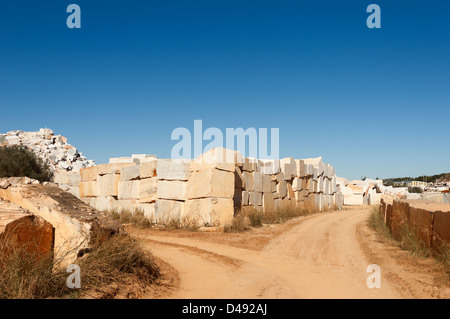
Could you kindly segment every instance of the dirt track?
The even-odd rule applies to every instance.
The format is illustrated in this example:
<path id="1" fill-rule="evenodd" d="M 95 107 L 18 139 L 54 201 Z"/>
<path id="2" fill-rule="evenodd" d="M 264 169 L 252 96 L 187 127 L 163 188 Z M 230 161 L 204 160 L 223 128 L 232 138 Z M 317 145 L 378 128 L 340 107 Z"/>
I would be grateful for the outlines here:
<path id="1" fill-rule="evenodd" d="M 251 298 L 430 298 L 434 297 L 449 298 L 450 294 L 448 287 L 442 287 L 442 272 L 432 260 L 418 260 L 407 253 L 380 241 L 374 233 L 365 224 L 370 212 L 367 208 L 360 208 L 314 215 L 270 228 L 245 234 L 198 234 L 186 232 L 166 232 L 129 230 L 132 234 L 140 239 L 146 249 L 172 266 L 178 274 L 179 283 L 166 298 Z M 369 275 L 366 271 L 369 264 L 377 264 L 381 266 L 381 289 L 369 289 L 365 283 Z M 255 245 L 257 241 L 268 244 Z"/>

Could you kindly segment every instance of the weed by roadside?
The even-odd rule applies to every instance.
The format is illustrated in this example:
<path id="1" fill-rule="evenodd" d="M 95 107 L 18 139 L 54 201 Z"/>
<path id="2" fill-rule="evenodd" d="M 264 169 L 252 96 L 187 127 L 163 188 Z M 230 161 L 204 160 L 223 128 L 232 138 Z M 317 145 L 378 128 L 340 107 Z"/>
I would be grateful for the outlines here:
<path id="1" fill-rule="evenodd" d="M 159 271 L 151 255 L 143 251 L 135 240 L 126 234 L 119 234 L 106 241 L 96 243 L 90 252 L 73 262 L 80 267 L 81 275 L 81 289 L 70 289 L 67 285 L 67 279 L 70 275 L 62 265 L 65 256 L 60 254 L 57 258 L 53 254 L 41 255 L 30 253 L 29 248 L 25 249 L 21 247 L 0 247 L 12 253 L 0 255 L 0 299 L 33 299 L 62 298 L 80 298 L 87 292 L 93 290 L 98 291 L 113 283 L 125 283 L 130 276 L 136 279 L 143 285 L 148 285 L 159 276 Z"/>
<path id="2" fill-rule="evenodd" d="M 115 210 L 113 211 L 106 212 L 107 214 L 108 215 L 116 221 L 122 224 L 131 224 L 136 227 L 142 229 L 148 228 L 153 225 L 152 224 L 150 220 L 144 215 L 143 211 L 139 210 L 132 212 L 128 210 L 121 211 L 120 213 Z"/>
<path id="3" fill-rule="evenodd" d="M 163 225 L 153 223 L 144 215 L 143 211 L 139 210 L 132 212 L 128 210 L 124 210 L 119 213 L 118 211 L 110 211 L 105 213 L 116 221 L 122 224 L 130 224 L 137 228 L 141 229 L 145 229 L 153 227 L 157 228 L 160 230 L 168 230 L 166 231 L 175 230 L 179 230 L 196 231 L 200 228 L 196 224 L 186 221 L 181 221 L 173 219 L 169 220 Z"/>
<path id="4" fill-rule="evenodd" d="M 380 206 L 374 206 L 373 208 L 372 206 L 370 217 L 369 215 L 368 225 L 373 229 L 380 233 L 383 237 L 389 239 L 393 239 L 392 233 L 384 221 L 383 217 L 380 214 Z"/>
<path id="5" fill-rule="evenodd" d="M 293 218 L 312 214 L 315 212 L 309 212 L 305 210 L 301 209 L 281 209 L 270 211 L 265 211 L 253 209 L 243 212 L 236 213 L 234 218 L 232 224 L 225 227 L 225 232 L 235 233 L 245 231 L 253 227 L 260 227 L 266 224 L 279 224 Z"/>
<path id="6" fill-rule="evenodd" d="M 405 223 L 402 229 L 402 235 L 400 240 L 394 240 L 391 231 L 385 223 L 380 213 L 380 206 L 373 207 L 368 220 L 368 225 L 384 238 L 388 239 L 394 242 L 403 250 L 409 251 L 413 255 L 420 258 L 428 257 L 432 257 L 442 265 L 443 265 L 450 280 L 450 247 L 444 245 L 438 250 L 434 250 L 427 246 L 425 242 L 418 237 L 416 229 L 410 227 Z"/>

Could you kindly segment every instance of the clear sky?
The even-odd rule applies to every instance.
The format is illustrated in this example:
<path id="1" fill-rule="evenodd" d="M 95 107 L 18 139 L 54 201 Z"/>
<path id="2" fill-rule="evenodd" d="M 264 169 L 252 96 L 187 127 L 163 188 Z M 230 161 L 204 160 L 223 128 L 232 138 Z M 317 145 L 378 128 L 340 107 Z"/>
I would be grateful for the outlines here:
<path id="1" fill-rule="evenodd" d="M 172 131 L 179 126 L 193 130 L 194 119 L 202 119 L 204 127 L 280 128 L 280 157 L 303 158 L 321 156 L 335 167 L 337 174 L 348 178 L 410 176 L 450 172 L 450 1 L 436 0 L 344 0 L 299 1 L 193 0 L 104 1 L 88 0 L 20 1 L 2 1 L 0 9 L 0 132 L 13 130 L 35 131 L 45 126 L 64 136 L 89 158 L 103 164 L 108 158 L 143 153 L 155 154 L 161 158 L 168 158 L 175 142 L 170 139 Z M 68 29 L 66 7 L 74 2 L 81 7 L 81 29 Z M 366 7 L 374 2 L 381 7 L 381 29 L 368 29 Z"/>

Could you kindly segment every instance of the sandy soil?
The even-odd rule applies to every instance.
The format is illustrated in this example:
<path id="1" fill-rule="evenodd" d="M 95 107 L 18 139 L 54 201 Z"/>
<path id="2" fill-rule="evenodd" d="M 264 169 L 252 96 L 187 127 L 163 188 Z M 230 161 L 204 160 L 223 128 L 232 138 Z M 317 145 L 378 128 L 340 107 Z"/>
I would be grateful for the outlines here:
<path id="1" fill-rule="evenodd" d="M 227 299 L 288 298 L 450 298 L 450 291 L 443 269 L 431 259 L 419 259 L 396 247 L 395 244 L 382 239 L 366 226 L 366 221 L 370 213 L 368 208 L 359 207 L 338 212 L 323 213 L 296 219 L 282 225 L 275 225 L 239 234 L 201 233 L 181 231 L 138 230 L 129 226 L 126 230 L 139 239 L 143 246 L 159 259 L 165 263 L 164 281 L 169 284 L 159 290 L 159 293 L 148 295 L 149 298 L 204 298 L 208 299 L 223 298 Z M 369 275 L 366 268 L 371 264 L 378 264 L 381 268 L 381 288 L 368 289 L 366 282 Z"/>

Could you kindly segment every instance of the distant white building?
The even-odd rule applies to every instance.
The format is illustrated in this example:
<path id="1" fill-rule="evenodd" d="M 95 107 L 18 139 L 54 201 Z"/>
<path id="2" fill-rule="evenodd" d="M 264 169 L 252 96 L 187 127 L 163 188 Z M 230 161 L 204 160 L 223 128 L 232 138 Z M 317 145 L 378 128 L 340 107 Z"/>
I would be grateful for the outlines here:
<path id="1" fill-rule="evenodd" d="M 411 182 L 407 182 L 407 187 L 415 187 L 424 188 L 428 186 L 429 184 L 425 182 L 419 181 L 409 181 Z"/>

